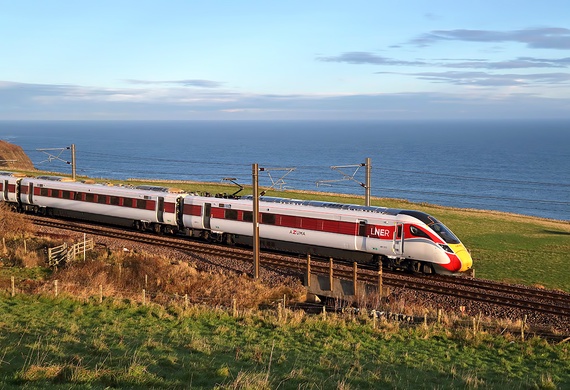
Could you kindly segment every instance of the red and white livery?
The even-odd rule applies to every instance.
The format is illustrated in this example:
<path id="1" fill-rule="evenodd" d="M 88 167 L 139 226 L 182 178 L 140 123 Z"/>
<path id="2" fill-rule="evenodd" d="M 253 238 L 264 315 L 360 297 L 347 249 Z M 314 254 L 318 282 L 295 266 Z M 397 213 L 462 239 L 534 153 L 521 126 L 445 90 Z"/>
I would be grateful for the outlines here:
<path id="1" fill-rule="evenodd" d="M 390 268 L 411 270 L 415 272 L 452 274 L 466 271 L 472 267 L 471 256 L 457 237 L 443 224 L 433 217 L 420 211 L 282 198 L 261 197 L 259 203 L 259 223 L 260 243 L 263 248 L 366 262 L 379 262 Z M 171 191 L 165 188 L 152 186 L 126 187 L 71 182 L 58 177 L 21 178 L 8 173 L 0 172 L 0 200 L 7 202 L 24 211 L 112 224 L 144 230 L 185 235 L 232 244 L 252 245 L 253 225 L 253 198 L 249 196 L 233 199 L 203 196 Z"/>

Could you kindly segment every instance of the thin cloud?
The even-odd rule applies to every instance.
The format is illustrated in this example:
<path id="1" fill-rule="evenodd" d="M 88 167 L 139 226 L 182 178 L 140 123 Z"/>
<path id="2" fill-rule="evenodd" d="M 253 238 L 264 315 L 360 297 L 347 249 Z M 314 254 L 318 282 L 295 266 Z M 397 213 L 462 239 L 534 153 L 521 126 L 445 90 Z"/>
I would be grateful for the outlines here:
<path id="1" fill-rule="evenodd" d="M 559 28 L 551 27 L 549 28 L 539 28 L 508 31 L 478 30 L 461 29 L 451 30 L 435 30 L 420 36 L 410 41 L 411 44 L 422 47 L 427 46 L 443 41 L 495 42 L 516 42 L 525 44 L 530 48 L 570 50 L 570 30 L 565 28 Z"/>
<path id="2" fill-rule="evenodd" d="M 216 81 L 195 79 L 176 80 L 162 81 L 140 80 L 132 79 L 124 80 L 130 84 L 147 85 L 178 85 L 188 87 L 214 88 L 218 88 L 222 86 L 222 83 Z"/>
<path id="3" fill-rule="evenodd" d="M 338 56 L 322 57 L 318 57 L 317 60 L 325 62 L 337 62 L 353 64 L 362 64 L 385 65 L 397 65 L 401 66 L 403 65 L 416 66 L 427 65 L 428 63 L 421 61 L 409 61 L 397 60 L 376 55 L 369 52 L 346 52 Z"/>
<path id="4" fill-rule="evenodd" d="M 420 79 L 436 83 L 444 83 L 465 86 L 493 87 L 516 86 L 520 87 L 541 85 L 550 86 L 558 86 L 570 83 L 570 73 L 546 73 L 542 74 L 538 73 L 534 74 L 492 74 L 485 72 L 471 72 L 449 71 L 447 72 L 430 72 L 408 73 L 397 73 L 416 77 Z M 394 74 L 394 72 L 378 72 L 378 74 Z"/>
<path id="5" fill-rule="evenodd" d="M 406 61 L 377 55 L 372 52 L 346 52 L 338 56 L 318 57 L 317 60 L 327 62 L 336 62 L 359 65 L 366 64 L 381 66 L 414 66 L 423 67 L 423 66 L 466 69 L 466 68 L 477 69 L 515 69 L 538 68 L 564 68 L 570 66 L 570 58 L 550 59 L 526 57 L 520 57 L 515 59 L 502 61 L 490 61 L 483 59 L 468 59 L 464 60 L 442 59 L 430 61 L 426 60 Z M 452 61 L 461 61 L 459 62 L 450 62 Z"/>
<path id="6" fill-rule="evenodd" d="M 567 68 L 570 64 L 568 58 L 564 59 L 541 59 L 526 57 L 521 57 L 516 59 L 503 61 L 495 61 L 497 62 L 482 60 L 476 60 L 460 62 L 446 63 L 442 63 L 441 66 L 449 68 L 461 68 L 484 69 L 516 69 L 539 68 Z"/>

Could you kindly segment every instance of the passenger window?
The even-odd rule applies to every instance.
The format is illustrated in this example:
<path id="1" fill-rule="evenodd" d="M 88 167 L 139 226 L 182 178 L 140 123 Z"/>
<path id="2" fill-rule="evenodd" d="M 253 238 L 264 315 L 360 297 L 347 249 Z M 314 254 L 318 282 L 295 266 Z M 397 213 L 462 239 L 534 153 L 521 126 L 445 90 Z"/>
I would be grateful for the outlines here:
<path id="1" fill-rule="evenodd" d="M 253 212 L 249 211 L 243 211 L 242 220 L 245 222 L 253 222 Z"/>
<path id="2" fill-rule="evenodd" d="M 237 210 L 229 209 L 225 209 L 225 219 L 233 220 L 237 220 L 238 214 Z"/>
<path id="3" fill-rule="evenodd" d="M 274 225 L 275 225 L 276 221 L 275 220 L 275 215 L 273 214 L 267 214 L 265 213 L 263 214 L 261 219 L 263 224 Z"/>
<path id="4" fill-rule="evenodd" d="M 358 235 L 361 236 L 365 237 L 366 236 L 366 232 L 367 222 L 363 220 L 361 221 L 359 221 L 358 231 Z"/>

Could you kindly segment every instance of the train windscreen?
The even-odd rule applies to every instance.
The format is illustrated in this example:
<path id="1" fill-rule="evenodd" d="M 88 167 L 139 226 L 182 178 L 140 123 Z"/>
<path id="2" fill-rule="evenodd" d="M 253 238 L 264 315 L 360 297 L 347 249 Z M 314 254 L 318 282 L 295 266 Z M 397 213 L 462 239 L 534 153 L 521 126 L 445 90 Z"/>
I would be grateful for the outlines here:
<path id="1" fill-rule="evenodd" d="M 459 240 L 446 226 L 439 222 L 432 224 L 428 226 L 437 233 L 446 243 L 451 244 L 459 244 L 460 242 Z"/>

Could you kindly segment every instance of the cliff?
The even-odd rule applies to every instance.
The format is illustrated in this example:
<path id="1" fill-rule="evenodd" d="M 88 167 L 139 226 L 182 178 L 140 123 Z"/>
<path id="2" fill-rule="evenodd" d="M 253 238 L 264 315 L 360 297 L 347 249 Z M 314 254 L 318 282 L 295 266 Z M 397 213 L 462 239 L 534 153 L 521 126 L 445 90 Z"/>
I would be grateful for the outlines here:
<path id="1" fill-rule="evenodd" d="M 28 156 L 25 153 L 21 147 L 2 140 L 0 140 L 0 170 L 35 170 L 32 162 Z"/>

